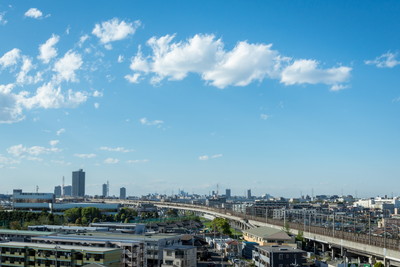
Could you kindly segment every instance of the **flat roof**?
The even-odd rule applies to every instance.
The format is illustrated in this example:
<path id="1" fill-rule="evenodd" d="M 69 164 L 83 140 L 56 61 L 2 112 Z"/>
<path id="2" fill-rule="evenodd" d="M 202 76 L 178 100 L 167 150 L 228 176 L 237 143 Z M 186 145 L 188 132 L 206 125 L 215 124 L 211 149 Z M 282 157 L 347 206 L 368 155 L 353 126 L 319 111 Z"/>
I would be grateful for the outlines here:
<path id="1" fill-rule="evenodd" d="M 68 251 L 72 250 L 77 251 L 79 250 L 89 252 L 109 252 L 111 251 L 122 250 L 118 248 L 90 247 L 86 246 L 72 246 L 66 245 L 44 244 L 40 243 L 20 242 L 6 242 L 4 243 L 0 243 L 0 247 L 25 247 L 38 248 L 56 250 L 68 250 Z"/>
<path id="2" fill-rule="evenodd" d="M 57 241 L 79 241 L 83 243 L 88 242 L 97 243 L 101 242 L 102 243 L 110 242 L 131 243 L 139 243 L 139 240 L 129 239 L 105 238 L 91 238 L 93 237 L 88 238 L 87 236 L 82 237 L 73 235 L 75 236 L 53 236 L 37 237 L 33 237 L 32 240 L 39 240 L 46 241 L 50 240 Z"/>
<path id="3" fill-rule="evenodd" d="M 19 235 L 36 236 L 41 236 L 52 235 L 56 234 L 54 232 L 42 231 L 38 231 L 20 230 L 19 230 L 1 229 L 0 230 L 0 235 L 3 234 L 10 234 Z"/>
<path id="4" fill-rule="evenodd" d="M 156 234 L 148 235 L 128 234 L 124 233 L 124 234 L 119 233 L 101 232 L 93 232 L 91 233 L 72 234 L 66 235 L 63 236 L 78 237 L 84 238 L 82 237 L 91 238 L 108 238 L 113 239 L 130 240 L 151 241 L 155 241 L 177 237 L 181 237 L 183 235 L 181 234 Z"/>
<path id="5" fill-rule="evenodd" d="M 295 248 L 288 246 L 283 246 L 275 245 L 273 246 L 257 246 L 259 249 L 271 252 L 288 253 L 292 252 L 291 253 L 295 252 L 300 253 L 304 253 L 306 252 L 300 249 Z"/>

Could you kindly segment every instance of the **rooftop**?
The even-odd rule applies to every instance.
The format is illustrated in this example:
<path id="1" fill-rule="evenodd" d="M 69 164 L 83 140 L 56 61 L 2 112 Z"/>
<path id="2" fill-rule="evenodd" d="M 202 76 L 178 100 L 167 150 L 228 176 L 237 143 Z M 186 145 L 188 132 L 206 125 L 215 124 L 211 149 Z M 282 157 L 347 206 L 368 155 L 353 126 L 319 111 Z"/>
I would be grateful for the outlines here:
<path id="1" fill-rule="evenodd" d="M 38 243 L 16 242 L 7 242 L 5 243 L 0 243 L 0 247 L 27 247 L 51 250 L 59 250 L 57 251 L 66 250 L 70 251 L 72 250 L 76 251 L 97 252 L 108 252 L 117 250 L 121 250 L 117 248 L 92 247 L 84 246 L 74 246 L 64 245 L 44 244 Z"/>
<path id="2" fill-rule="evenodd" d="M 245 233 L 247 233 L 265 239 L 284 240 L 291 240 L 291 238 L 286 232 L 282 230 L 264 226 L 262 227 L 253 228 L 246 230 L 242 231 Z"/>

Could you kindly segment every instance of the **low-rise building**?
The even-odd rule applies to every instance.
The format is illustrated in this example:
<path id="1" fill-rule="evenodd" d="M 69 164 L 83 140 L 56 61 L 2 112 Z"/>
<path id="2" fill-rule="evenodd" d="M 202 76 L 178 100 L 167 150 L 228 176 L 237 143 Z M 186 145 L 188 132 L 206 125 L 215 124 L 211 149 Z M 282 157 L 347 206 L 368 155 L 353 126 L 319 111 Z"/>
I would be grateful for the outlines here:
<path id="1" fill-rule="evenodd" d="M 287 246 L 257 246 L 253 252 L 253 261 L 255 262 L 255 266 L 266 267 L 283 267 L 302 266 L 306 262 L 304 257 L 305 251 L 291 247 Z"/>
<path id="2" fill-rule="evenodd" d="M 122 249 L 117 248 L 100 248 L 96 247 L 74 246 L 47 244 L 43 244 L 20 242 L 7 242 L 5 243 L 0 243 L 1 259 L 1 265 L 4 266 L 83 266 L 89 264 L 98 264 L 106 266 L 120 266 L 120 262 Z"/>
<path id="3" fill-rule="evenodd" d="M 192 246 L 172 246 L 163 249 L 163 262 L 162 267 L 173 267 L 177 266 L 184 267 L 196 267 L 197 265 L 196 257 L 197 253 L 196 251 L 196 247 Z"/>
<path id="4" fill-rule="evenodd" d="M 252 242 L 257 242 L 260 246 L 277 245 L 283 245 L 296 246 L 295 242 L 294 237 L 289 236 L 286 232 L 282 230 L 269 227 L 257 227 L 255 228 L 251 228 L 243 231 L 243 236 L 244 240 Z"/>

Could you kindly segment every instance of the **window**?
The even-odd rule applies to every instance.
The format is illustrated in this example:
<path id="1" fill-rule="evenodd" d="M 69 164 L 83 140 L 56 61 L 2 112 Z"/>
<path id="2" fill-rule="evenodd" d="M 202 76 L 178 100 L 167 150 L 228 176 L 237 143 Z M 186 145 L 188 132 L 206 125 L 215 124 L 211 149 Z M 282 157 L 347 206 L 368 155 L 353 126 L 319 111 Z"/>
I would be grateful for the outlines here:
<path id="1" fill-rule="evenodd" d="M 167 256 L 172 256 L 172 251 L 167 251 Z"/>
<path id="2" fill-rule="evenodd" d="M 288 254 L 286 254 L 286 259 L 289 259 L 290 255 Z"/>
<path id="3" fill-rule="evenodd" d="M 279 259 L 282 260 L 283 258 L 283 254 L 279 254 Z M 281 266 L 280 265 L 280 267 L 281 267 Z"/>
<path id="4" fill-rule="evenodd" d="M 279 267 L 283 267 L 283 264 L 279 264 Z"/>

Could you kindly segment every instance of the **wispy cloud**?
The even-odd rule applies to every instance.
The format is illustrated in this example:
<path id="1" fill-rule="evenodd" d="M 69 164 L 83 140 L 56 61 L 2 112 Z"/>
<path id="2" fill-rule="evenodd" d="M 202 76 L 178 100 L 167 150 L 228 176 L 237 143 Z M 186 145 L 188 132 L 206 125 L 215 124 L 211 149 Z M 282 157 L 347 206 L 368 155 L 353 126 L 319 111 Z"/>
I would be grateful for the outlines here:
<path id="1" fill-rule="evenodd" d="M 142 159 L 140 160 L 127 160 L 126 162 L 130 164 L 135 164 L 146 163 L 150 161 L 147 159 Z"/>
<path id="2" fill-rule="evenodd" d="M 21 144 L 18 145 L 12 146 L 7 149 L 7 152 L 13 156 L 16 157 L 20 158 L 24 158 L 30 156 L 40 156 L 38 155 L 53 153 L 62 151 L 60 149 L 53 146 L 48 148 L 46 147 L 38 146 L 26 147 Z"/>
<path id="3" fill-rule="evenodd" d="M 135 151 L 131 149 L 127 149 L 123 147 L 111 147 L 103 146 L 99 148 L 101 149 L 100 150 L 112 152 L 120 152 L 125 153 Z"/>
<path id="4" fill-rule="evenodd" d="M 398 53 L 386 52 L 388 53 L 381 54 L 383 55 L 377 57 L 373 60 L 367 60 L 366 59 L 365 64 L 370 65 L 374 65 L 379 68 L 392 68 L 400 64 L 400 62 L 398 59 L 397 61 Z"/>
<path id="5" fill-rule="evenodd" d="M 148 119 L 144 117 L 139 120 L 142 125 L 153 126 L 159 126 L 165 122 L 161 120 L 152 120 L 154 121 L 148 120 Z"/>
<path id="6" fill-rule="evenodd" d="M 119 162 L 119 159 L 113 158 L 108 158 L 104 160 L 104 163 L 107 164 L 115 164 Z"/>
<path id="7" fill-rule="evenodd" d="M 64 133 L 66 132 L 65 128 L 62 128 L 56 131 L 56 135 L 59 136 Z"/>
<path id="8" fill-rule="evenodd" d="M 223 157 L 223 154 L 215 154 L 210 156 L 208 155 L 202 155 L 198 157 L 199 160 L 204 161 L 211 159 L 214 159 Z"/>
<path id="9" fill-rule="evenodd" d="M 270 118 L 270 115 L 266 114 L 260 114 L 260 118 L 263 120 L 266 120 Z"/>
<path id="10" fill-rule="evenodd" d="M 81 154 L 74 154 L 74 156 L 79 158 L 88 159 L 93 158 L 97 156 L 96 154 L 92 153 L 84 154 L 85 153 Z"/>
<path id="11" fill-rule="evenodd" d="M 0 12 L 0 25 L 4 25 L 7 24 L 8 21 L 6 20 L 5 16 L 5 12 Z"/>

